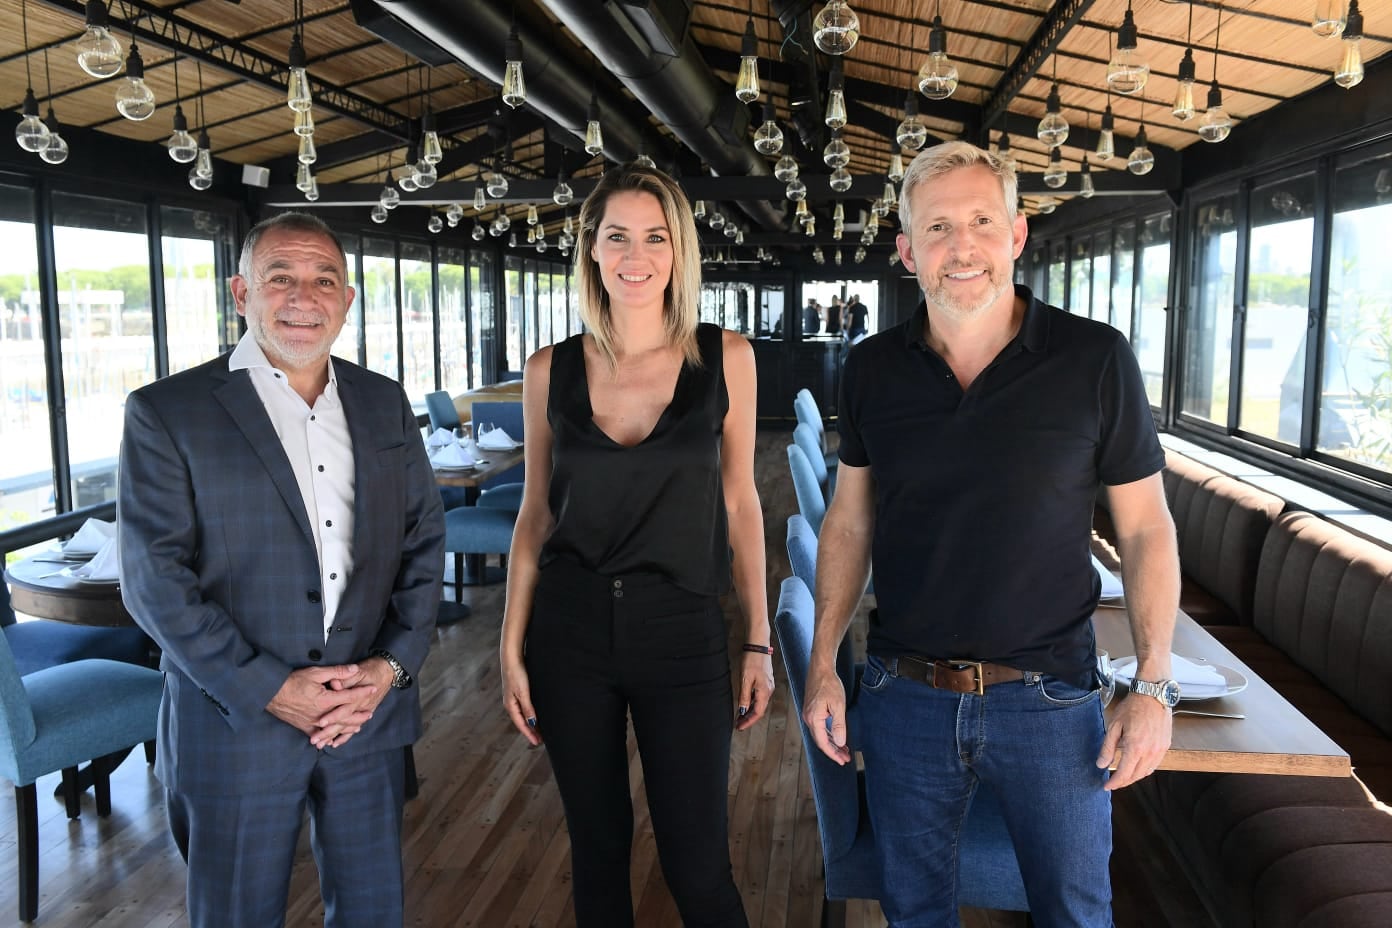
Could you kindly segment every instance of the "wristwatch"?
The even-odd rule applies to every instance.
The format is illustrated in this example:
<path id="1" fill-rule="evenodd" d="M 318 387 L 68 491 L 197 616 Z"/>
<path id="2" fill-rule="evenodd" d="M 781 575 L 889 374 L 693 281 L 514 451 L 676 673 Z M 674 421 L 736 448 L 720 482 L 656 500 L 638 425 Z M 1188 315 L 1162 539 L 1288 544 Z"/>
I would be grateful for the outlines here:
<path id="1" fill-rule="evenodd" d="M 1181 685 L 1172 679 L 1150 682 L 1138 679 L 1134 679 L 1131 684 L 1132 691 L 1137 694 L 1154 698 L 1168 708 L 1172 709 L 1178 704 L 1181 694 Z"/>
<path id="2" fill-rule="evenodd" d="M 381 658 L 386 661 L 393 671 L 394 675 L 391 685 L 393 689 L 406 689 L 412 685 L 413 679 L 400 662 L 389 652 L 383 649 L 375 649 L 369 652 L 369 656 Z"/>

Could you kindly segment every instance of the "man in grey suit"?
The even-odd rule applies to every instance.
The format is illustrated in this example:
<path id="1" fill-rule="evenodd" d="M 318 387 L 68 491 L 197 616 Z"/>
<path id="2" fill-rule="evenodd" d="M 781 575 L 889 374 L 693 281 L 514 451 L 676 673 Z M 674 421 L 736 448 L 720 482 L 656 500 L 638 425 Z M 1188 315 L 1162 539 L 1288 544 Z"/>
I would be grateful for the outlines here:
<path id="1" fill-rule="evenodd" d="M 398 383 L 329 355 L 354 297 L 339 239 L 317 217 L 288 212 L 262 222 L 249 233 L 230 289 L 249 330 L 230 354 L 144 387 L 128 396 L 121 453 L 118 521 L 124 603 L 161 648 L 165 687 L 161 709 L 156 772 L 167 791 L 171 830 L 188 866 L 188 909 L 193 927 L 283 925 L 296 840 L 306 809 L 330 928 L 400 926 L 403 920 L 401 842 L 405 747 L 421 734 L 420 703 L 412 684 L 431 642 L 442 578 L 443 522 L 440 498 L 410 405 Z"/>

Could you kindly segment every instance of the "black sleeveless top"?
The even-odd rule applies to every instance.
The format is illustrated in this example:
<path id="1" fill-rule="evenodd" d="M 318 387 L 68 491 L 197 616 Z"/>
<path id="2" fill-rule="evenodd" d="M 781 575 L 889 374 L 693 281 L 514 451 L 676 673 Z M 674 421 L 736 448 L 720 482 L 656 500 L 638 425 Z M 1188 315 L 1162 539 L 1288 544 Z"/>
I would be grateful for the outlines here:
<path id="1" fill-rule="evenodd" d="M 658 573 L 682 588 L 701 594 L 722 594 L 731 586 L 726 512 L 721 475 L 721 437 L 729 400 L 723 374 L 722 329 L 702 323 L 696 332 L 703 367 L 682 364 L 672 399 L 647 438 L 631 448 L 616 443 L 593 422 L 581 335 L 573 336 L 553 347 L 547 417 L 553 434 L 552 470 L 548 496 L 556 527 L 541 549 L 540 567 L 564 557 L 597 574 Z"/>

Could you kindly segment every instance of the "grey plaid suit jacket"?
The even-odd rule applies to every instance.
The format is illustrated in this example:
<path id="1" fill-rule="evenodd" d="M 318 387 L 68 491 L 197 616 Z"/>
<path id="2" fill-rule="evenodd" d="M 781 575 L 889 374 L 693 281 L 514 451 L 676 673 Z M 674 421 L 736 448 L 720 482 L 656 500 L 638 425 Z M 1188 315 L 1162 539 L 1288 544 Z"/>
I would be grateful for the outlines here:
<path id="1" fill-rule="evenodd" d="M 324 636 L 317 552 L 293 470 L 246 371 L 229 372 L 227 356 L 145 386 L 127 397 L 119 476 L 118 523 L 123 601 L 134 619 L 161 646 L 165 688 L 161 707 L 156 773 L 168 789 L 191 794 L 245 795 L 308 772 L 317 755 L 307 736 L 265 710 L 292 669 L 365 660 L 372 648 L 386 648 L 417 676 L 432 638 L 442 581 L 444 533 L 441 501 L 410 405 L 397 382 L 335 358 L 333 362 L 355 457 L 353 571 L 327 641 Z M 418 688 L 390 691 L 366 726 L 338 750 L 347 755 L 397 748 L 417 740 L 421 727 Z"/>

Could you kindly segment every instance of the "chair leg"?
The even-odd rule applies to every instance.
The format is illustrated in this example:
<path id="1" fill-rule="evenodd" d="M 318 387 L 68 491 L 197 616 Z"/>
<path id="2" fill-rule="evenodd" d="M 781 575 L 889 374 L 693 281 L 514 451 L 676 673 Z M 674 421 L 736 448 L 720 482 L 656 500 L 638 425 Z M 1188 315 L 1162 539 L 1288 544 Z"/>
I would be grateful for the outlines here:
<path id="1" fill-rule="evenodd" d="M 68 818 L 75 819 L 80 816 L 80 801 L 79 772 L 77 766 L 62 768 L 62 781 L 61 788 Z"/>
<path id="2" fill-rule="evenodd" d="M 462 603 L 463 576 L 464 574 L 464 553 L 455 551 L 454 556 L 455 588 L 455 603 Z"/>
<path id="3" fill-rule="evenodd" d="M 156 744 L 155 740 L 151 740 L 144 743 L 144 750 L 147 765 L 154 765 L 156 758 Z"/>
<path id="4" fill-rule="evenodd" d="M 824 897 L 821 924 L 822 928 L 846 928 L 847 920 L 847 905 L 845 900 L 831 900 Z"/>
<path id="5" fill-rule="evenodd" d="M 414 757 L 413 746 L 408 744 L 404 748 L 405 779 L 404 784 L 404 797 L 408 800 L 416 798 L 419 793 L 419 784 Z"/>
<path id="6" fill-rule="evenodd" d="M 21 922 L 33 922 L 37 916 L 38 888 L 38 830 L 36 790 L 34 784 L 15 787 L 17 834 L 19 850 L 19 918 Z"/>
<path id="7" fill-rule="evenodd" d="M 129 752 L 129 748 L 97 759 L 92 764 L 94 776 L 94 793 L 98 817 L 110 816 L 111 811 L 110 774 L 119 764 Z"/>

